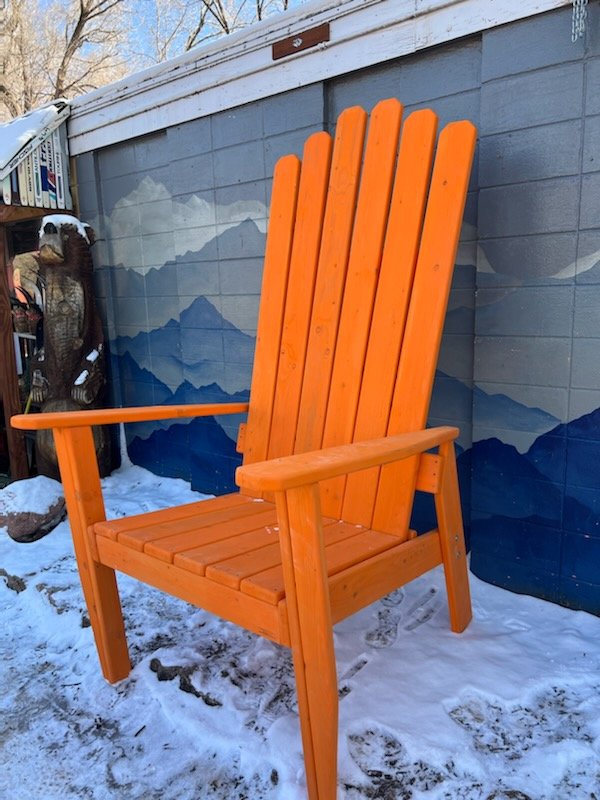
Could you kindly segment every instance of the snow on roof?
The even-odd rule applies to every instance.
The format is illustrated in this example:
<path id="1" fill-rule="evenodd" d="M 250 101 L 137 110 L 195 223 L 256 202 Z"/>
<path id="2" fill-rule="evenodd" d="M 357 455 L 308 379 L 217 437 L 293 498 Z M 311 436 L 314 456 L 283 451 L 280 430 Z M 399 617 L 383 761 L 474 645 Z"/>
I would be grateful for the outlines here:
<path id="1" fill-rule="evenodd" d="M 80 235 L 89 243 L 90 242 L 86 228 L 91 227 L 86 223 L 84 223 L 75 216 L 64 214 L 51 214 L 43 217 L 41 223 L 39 231 L 40 238 L 47 223 L 53 223 L 57 229 L 64 224 L 69 224 L 75 226 Z"/>
<path id="2" fill-rule="evenodd" d="M 68 116 L 70 108 L 69 100 L 57 99 L 51 103 L 38 109 L 33 110 L 0 126 L 0 178 L 4 177 L 17 166 L 18 162 L 60 125 L 63 120 Z"/>

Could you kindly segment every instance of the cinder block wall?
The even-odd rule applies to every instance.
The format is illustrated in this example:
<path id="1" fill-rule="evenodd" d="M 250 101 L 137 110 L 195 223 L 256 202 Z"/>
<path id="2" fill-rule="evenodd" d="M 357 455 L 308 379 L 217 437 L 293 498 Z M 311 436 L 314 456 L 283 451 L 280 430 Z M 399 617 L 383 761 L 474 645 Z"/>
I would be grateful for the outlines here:
<path id="1" fill-rule="evenodd" d="M 408 57 L 185 124 L 77 158 L 82 214 L 100 235 L 96 254 L 98 291 L 111 345 L 114 401 L 125 404 L 246 398 L 249 388 L 271 178 L 275 159 L 286 152 L 298 152 L 309 132 L 334 127 L 337 114 L 348 105 L 360 104 L 369 109 L 380 99 L 396 95 L 408 109 L 431 106 L 444 122 L 466 117 L 478 124 L 480 135 L 430 417 L 431 424 L 458 424 L 461 428 L 459 461 L 466 523 L 470 527 L 474 573 L 500 585 L 600 613 L 600 473 L 595 467 L 600 428 L 600 382 L 597 356 L 600 249 L 600 8 L 591 4 L 585 43 L 570 42 L 570 9 L 548 13 Z M 218 493 L 230 490 L 238 457 L 233 447 L 239 419 L 222 419 L 131 426 L 127 433 L 132 460 L 158 472 L 190 479 L 195 489 Z M 420 505 L 418 519 L 425 526 L 431 510 Z"/>
<path id="2" fill-rule="evenodd" d="M 600 431 L 599 311 L 600 249 L 600 21 L 598 4 L 592 4 L 586 39 L 573 44 L 568 35 L 570 8 L 490 31 L 482 39 L 479 193 L 479 239 L 474 380 L 478 391 L 474 397 L 472 512 L 473 570 L 489 581 L 600 613 L 600 472 L 596 464 Z"/>

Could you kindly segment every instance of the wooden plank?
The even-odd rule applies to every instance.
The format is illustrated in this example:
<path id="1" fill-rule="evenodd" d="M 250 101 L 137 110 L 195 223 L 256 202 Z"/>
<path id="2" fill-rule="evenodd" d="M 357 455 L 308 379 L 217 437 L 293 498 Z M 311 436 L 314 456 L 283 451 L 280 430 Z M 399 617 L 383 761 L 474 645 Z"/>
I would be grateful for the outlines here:
<path id="1" fill-rule="evenodd" d="M 262 289 L 250 399 L 250 408 L 246 425 L 244 463 L 250 463 L 264 460 L 267 455 L 277 374 L 278 357 L 293 238 L 293 233 L 300 176 L 300 162 L 296 156 L 287 156 L 279 160 L 275 168 L 269 227 L 263 272 Z"/>
<path id="2" fill-rule="evenodd" d="M 431 110 L 425 109 L 410 114 L 403 125 L 388 225 L 362 383 L 353 440 L 360 441 L 383 436 L 387 433 L 399 357 L 403 340 L 429 185 L 438 118 Z M 371 527 L 379 473 L 378 468 L 358 475 L 348 476 L 341 517 Z"/>
<path id="3" fill-rule="evenodd" d="M 289 630 L 296 681 L 296 687 L 299 710 L 308 796 L 312 800 L 318 798 L 314 747 L 315 743 L 311 728 L 308 707 L 308 698 L 298 603 L 296 589 L 287 500 L 287 495 L 282 492 L 274 494 L 280 529 L 280 541 L 286 593 L 286 598 L 276 606 L 285 614 L 289 624 Z"/>
<path id="4" fill-rule="evenodd" d="M 294 452 L 300 453 L 321 447 L 338 325 L 354 220 L 366 123 L 366 113 L 359 106 L 344 110 L 337 124 L 330 179 L 311 322 Z"/>
<path id="5" fill-rule="evenodd" d="M 108 521 L 99 522 L 94 526 L 96 533 L 116 541 L 119 534 L 137 529 L 148 524 L 159 525 L 171 522 L 174 517 L 181 520 L 189 518 L 194 518 L 202 514 L 221 509 L 252 502 L 237 493 L 182 505 L 175 508 L 170 507 L 152 512 L 148 512 Z"/>
<path id="6" fill-rule="evenodd" d="M 249 594 L 267 602 L 275 604 L 283 599 L 284 591 L 281 550 L 278 537 L 275 541 L 267 542 L 265 546 L 250 547 L 228 559 L 217 559 L 206 571 L 206 576 L 235 588 L 241 588 L 242 583 Z M 357 537 L 361 532 L 354 526 L 349 526 L 326 518 L 321 520 L 326 548 L 342 541 L 347 544 L 352 537 Z"/>
<path id="7" fill-rule="evenodd" d="M 248 403 L 229 403 L 173 405 L 69 411 L 61 412 L 52 412 L 27 415 L 20 415 L 13 417 L 12 422 L 15 427 L 25 430 L 54 429 L 124 423 L 128 423 L 164 419 L 187 418 L 201 416 L 210 416 L 243 413 L 248 410 Z"/>
<path id="8" fill-rule="evenodd" d="M 278 525 L 264 525 L 259 528 L 209 543 L 175 554 L 173 561 L 176 565 L 203 576 L 207 566 L 238 556 L 244 556 L 248 553 L 278 541 Z"/>
<path id="9" fill-rule="evenodd" d="M 322 443 L 324 447 L 352 442 L 365 357 L 388 217 L 393 175 L 396 165 L 402 106 L 395 98 L 377 103 L 371 114 L 363 164 L 346 281 L 341 312 Z M 337 517 L 341 516 L 345 478 L 341 477 L 320 487 L 323 512 Z"/>
<path id="10" fill-rule="evenodd" d="M 462 632 L 471 621 L 472 615 L 464 535 L 454 448 L 453 442 L 443 444 L 440 450 L 443 466 L 441 487 L 435 498 L 448 599 L 451 628 L 456 633 Z"/>
<path id="11" fill-rule="evenodd" d="M 419 467 L 417 475 L 416 490 L 433 494 L 436 494 L 439 490 L 442 471 L 442 457 L 427 453 L 420 456 Z"/>
<path id="12" fill-rule="evenodd" d="M 95 451 L 92 429 L 88 428 L 54 431 L 54 438 L 79 574 L 103 674 L 108 681 L 115 682 L 127 676 L 131 672 L 122 614 L 114 571 L 95 561 L 90 550 L 87 528 L 105 517 L 105 513 Z"/>
<path id="13" fill-rule="evenodd" d="M 446 441 L 454 440 L 458 435 L 459 429 L 445 426 L 425 430 L 329 448 L 325 450 L 299 454 L 251 465 L 239 467 L 236 472 L 236 481 L 252 489 L 274 491 L 278 491 L 319 482 L 330 478 L 407 458 L 421 453 Z"/>
<path id="14" fill-rule="evenodd" d="M 321 514 L 318 486 L 309 486 L 287 492 L 287 503 L 289 518 L 289 529 L 299 624 L 292 639 L 292 645 L 297 681 L 303 689 L 298 695 L 301 725 L 310 729 L 312 752 L 307 760 L 314 765 L 316 788 L 312 793 L 315 798 L 335 798 L 337 785 L 338 692 L 331 611 L 322 532 L 320 521 Z"/>
<path id="15" fill-rule="evenodd" d="M 340 621 L 442 563 L 442 558 L 438 530 L 418 536 L 410 541 L 399 543 L 393 548 L 333 576 L 329 581 L 332 619 L 334 624 Z"/>
<path id="16" fill-rule="evenodd" d="M 245 519 L 260 514 L 261 508 L 252 504 L 245 505 L 237 504 L 231 507 L 208 512 L 195 517 L 178 520 L 175 516 L 171 522 L 164 522 L 159 526 L 149 525 L 139 529 L 119 533 L 117 539 L 119 543 L 141 551 L 145 549 L 147 545 L 157 539 L 161 541 L 168 537 L 183 534 L 188 535 L 201 530 L 205 527 L 220 527 L 241 517 Z"/>
<path id="17" fill-rule="evenodd" d="M 175 555 L 193 552 L 198 555 L 208 548 L 226 546 L 226 542 L 237 539 L 241 534 L 245 535 L 250 531 L 254 534 L 277 525 L 275 510 L 249 515 L 216 524 L 211 524 L 206 527 L 195 526 L 194 530 L 165 537 L 146 543 L 143 549 L 148 554 L 165 561 L 173 563 Z"/>
<path id="18" fill-rule="evenodd" d="M 476 136 L 475 128 L 469 121 L 451 123 L 445 127 L 439 138 L 413 288 L 388 429 L 389 434 L 422 429 L 426 422 L 460 232 Z M 408 527 L 416 481 L 418 461 L 414 459 L 395 465 L 389 465 L 381 469 L 373 525 L 378 530 L 403 532 Z"/>
<path id="19" fill-rule="evenodd" d="M 268 458 L 291 454 L 293 450 L 296 431 L 316 276 L 331 161 L 332 142 L 329 134 L 322 132 L 310 136 L 304 148 L 294 238 L 280 348 L 273 416 L 268 452 Z"/>
<path id="20" fill-rule="evenodd" d="M 0 398 L 2 402 L 9 452 L 10 474 L 14 480 L 28 478 L 29 470 L 25 441 L 22 432 L 12 427 L 10 423 L 11 416 L 22 411 L 16 364 L 14 344 L 12 318 L 10 309 L 9 292 L 6 270 L 6 230 L 0 226 Z"/>
<path id="21" fill-rule="evenodd" d="M 262 602 L 173 565 L 159 561 L 144 553 L 123 546 L 104 537 L 97 537 L 97 545 L 102 563 L 206 610 L 280 644 L 289 645 L 289 632 L 282 624 L 282 616 L 278 607 Z"/>
<path id="22" fill-rule="evenodd" d="M 390 535 L 368 530 L 343 523 L 337 523 L 329 528 L 323 528 L 327 574 L 331 576 L 363 560 L 397 545 L 397 538 Z M 270 602 L 277 602 L 283 599 L 285 592 L 282 565 L 278 564 L 242 579 L 239 586 L 240 590 L 257 598 Z"/>

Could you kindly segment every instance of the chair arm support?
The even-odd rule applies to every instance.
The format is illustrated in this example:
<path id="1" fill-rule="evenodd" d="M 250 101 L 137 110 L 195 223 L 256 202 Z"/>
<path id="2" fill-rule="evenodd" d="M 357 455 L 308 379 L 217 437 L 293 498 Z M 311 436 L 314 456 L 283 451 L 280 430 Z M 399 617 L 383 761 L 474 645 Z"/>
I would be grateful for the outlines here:
<path id="1" fill-rule="evenodd" d="M 71 428 L 120 423 L 131 423 L 152 420 L 233 414 L 248 412 L 248 402 L 233 403 L 195 404 L 155 406 L 88 410 L 15 415 L 11 419 L 11 425 L 19 429 L 30 430 Z"/>
<path id="2" fill-rule="evenodd" d="M 426 451 L 431 448 L 453 440 L 458 436 L 459 430 L 454 427 L 438 427 L 430 429 L 328 448 L 316 451 L 293 455 L 242 466 L 236 470 L 236 483 L 242 488 L 260 491 L 282 491 L 312 484 L 334 477 L 404 459 Z"/>

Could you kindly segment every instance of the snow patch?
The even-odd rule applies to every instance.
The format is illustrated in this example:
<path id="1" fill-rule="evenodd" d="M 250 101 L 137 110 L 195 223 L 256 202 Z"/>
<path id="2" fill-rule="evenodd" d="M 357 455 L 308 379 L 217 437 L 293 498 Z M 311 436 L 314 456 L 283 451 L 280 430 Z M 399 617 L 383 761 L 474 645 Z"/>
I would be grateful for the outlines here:
<path id="1" fill-rule="evenodd" d="M 57 481 L 45 476 L 38 476 L 33 478 L 13 482 L 0 491 L 0 515 L 6 515 L 23 511 L 43 515 L 63 496 L 62 485 Z"/>
<path id="2" fill-rule="evenodd" d="M 89 371 L 87 370 L 83 370 L 77 378 L 75 380 L 73 385 L 78 386 L 82 385 L 89 376 Z"/>
<path id="3" fill-rule="evenodd" d="M 39 236 L 41 237 L 44 231 L 44 226 L 48 223 L 54 224 L 57 229 L 66 224 L 75 226 L 79 234 L 89 243 L 89 237 L 86 229 L 90 227 L 89 225 L 80 221 L 77 217 L 66 214 L 52 214 L 52 215 L 43 216 L 39 232 Z"/>
<path id="4" fill-rule="evenodd" d="M 0 536 L 0 631 L 2 796 L 49 800 L 202 799 L 305 800 L 306 794 L 292 660 L 289 651 L 120 574 L 119 581 L 133 665 L 132 674 L 114 687 L 105 683 L 99 668 L 73 556 L 67 521 L 40 542 L 25 546 Z M 495 587 L 470 576 L 475 620 L 461 636 L 450 633 L 443 575 L 441 566 L 335 626 L 340 705 L 339 797 L 345 800 L 501 800 L 591 800 L 600 786 L 600 619 Z M 200 500 L 184 481 L 156 476 L 137 466 L 121 468 L 102 481 L 108 519 Z M 13 483 L 0 494 L 14 493 L 11 508 L 20 510 L 32 502 L 32 490 Z M 8 586 L 8 576 L 25 584 L 18 592 Z"/>

